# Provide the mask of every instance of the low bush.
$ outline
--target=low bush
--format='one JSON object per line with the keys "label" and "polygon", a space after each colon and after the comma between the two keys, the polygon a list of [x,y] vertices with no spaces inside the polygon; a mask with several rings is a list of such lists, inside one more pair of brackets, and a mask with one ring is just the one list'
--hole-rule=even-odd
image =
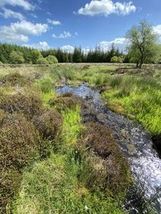
{"label": "low bush", "polygon": [[85,132],[81,141],[80,142],[80,146],[84,145],[88,150],[90,152],[85,159],[86,161],[84,169],[87,168],[84,172],[82,177],[85,181],[88,187],[95,189],[100,189],[106,192],[113,194],[113,195],[125,192],[130,184],[131,183],[129,167],[127,162],[115,141],[112,136],[110,129],[98,123],[91,122],[86,124]]}
{"label": "low bush", "polygon": [[42,102],[38,95],[34,94],[25,94],[25,95],[21,93],[15,93],[17,94],[5,95],[0,97],[0,108],[7,112],[11,113],[16,112],[22,113],[26,115],[27,117],[31,118],[35,115],[37,115],[41,113],[42,109]]}
{"label": "low bush", "polygon": [[38,150],[39,144],[39,136],[33,124],[26,119],[22,114],[7,114],[3,119],[1,123],[0,145],[1,149],[1,153],[0,162],[1,166],[10,167],[10,166],[16,168],[16,169],[20,169],[26,166],[32,160],[36,158],[36,154]]}
{"label": "low bush", "polygon": [[82,105],[83,102],[82,101],[80,98],[72,94],[68,93],[60,96],[59,96],[56,98],[49,100],[50,107],[51,106],[55,106],[55,108],[59,111],[66,110],[64,109],[70,108],[74,108],[78,105]]}
{"label": "low bush", "polygon": [[38,134],[33,124],[26,119],[23,115],[19,114],[8,114],[5,116],[3,116],[3,119],[0,124],[1,131],[0,136],[0,169],[1,173],[0,178],[0,204],[4,214],[7,205],[10,201],[12,197],[16,194],[16,191],[20,183],[21,172],[23,168],[30,165],[35,160],[39,159],[39,151],[40,139]]}
{"label": "low bush", "polygon": [[0,79],[0,84],[2,85],[17,86],[17,85],[19,86],[23,86],[27,84],[29,84],[32,82],[29,80],[30,79],[24,76],[19,73],[15,72],[17,73],[11,73],[1,78]]}
{"label": "low bush", "polygon": [[44,64],[48,64],[48,62],[44,57],[40,57],[39,59],[38,57],[37,64],[39,64],[43,65]]}
{"label": "low bush", "polygon": [[54,56],[52,55],[50,55],[45,58],[48,64],[54,64],[58,63],[58,59]]}
{"label": "low bush", "polygon": [[60,113],[53,109],[49,109],[51,110],[47,110],[43,112],[42,113],[42,114],[33,118],[33,122],[35,126],[44,140],[53,140],[57,137],[60,132],[62,124],[62,118],[60,114]]}

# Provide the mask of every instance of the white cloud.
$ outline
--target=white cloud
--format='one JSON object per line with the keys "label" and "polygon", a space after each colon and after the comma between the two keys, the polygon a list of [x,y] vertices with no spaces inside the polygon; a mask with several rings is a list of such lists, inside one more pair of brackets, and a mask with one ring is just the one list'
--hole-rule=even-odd
{"label": "white cloud", "polygon": [[128,44],[128,40],[126,38],[122,37],[118,38],[113,39],[115,40],[109,41],[103,41],[99,42],[97,46],[101,49],[101,50],[106,51],[110,50],[113,44],[116,48],[118,48],[123,51],[124,51],[127,44]]}
{"label": "white cloud", "polygon": [[40,35],[48,30],[48,25],[39,23],[34,24],[30,22],[24,20],[24,21],[13,23],[10,24],[10,26],[4,26],[0,27],[0,41],[5,42],[9,42],[14,43],[19,42],[17,43],[24,42],[28,42],[29,38],[28,36],[32,35],[36,36]]}
{"label": "white cloud", "polygon": [[154,33],[158,35],[159,36],[161,36],[161,25],[155,25],[157,26],[153,26],[153,29]]}
{"label": "white cloud", "polygon": [[61,46],[63,47],[59,48],[65,52],[72,53],[74,52],[74,47],[70,45],[64,45],[66,46]]}
{"label": "white cloud", "polygon": [[47,19],[48,23],[53,25],[56,26],[61,25],[61,22],[59,20],[55,20]]}
{"label": "white cloud", "polygon": [[2,7],[6,5],[17,6],[21,7],[26,10],[33,10],[34,8],[34,6],[32,4],[25,0],[0,0],[0,7]]}
{"label": "white cloud", "polygon": [[[119,48],[121,51],[125,51],[125,48],[129,41],[124,37],[119,37],[117,38],[113,39],[115,40],[107,41],[102,41],[97,44],[97,47],[101,49],[103,51],[109,51],[111,48],[113,44],[115,46],[115,48]],[[66,46],[62,46],[60,49],[66,52],[73,53],[74,51],[74,49],[75,47],[71,45],[64,45]],[[93,51],[96,49],[87,47],[86,48],[82,48],[82,50],[86,55],[89,51]]]}
{"label": "white cloud", "polygon": [[53,34],[52,36],[53,38],[62,39],[71,38],[72,36],[73,35],[69,32],[65,31],[59,35]]}
{"label": "white cloud", "polygon": [[4,18],[8,19],[6,18],[13,18],[21,20],[25,19],[24,18],[24,17],[21,13],[15,12],[14,11],[9,9],[3,8],[3,13],[0,13],[0,16],[1,14]]}
{"label": "white cloud", "polygon": [[47,32],[48,26],[47,24],[43,24],[39,23],[34,24],[28,21],[24,21],[26,20],[23,21],[14,23],[15,24],[11,24],[11,26],[10,26],[13,32],[20,33],[20,34],[33,35],[41,35],[43,33]]}
{"label": "white cloud", "polygon": [[33,44],[25,44],[21,46],[23,46],[37,49],[44,50],[50,49],[50,47],[46,41],[40,41],[40,42]]}
{"label": "white cloud", "polygon": [[134,12],[136,11],[136,7],[131,1],[129,2],[122,2],[124,3],[118,2],[115,3],[111,0],[91,0],[91,2],[86,4],[85,6],[79,9],[77,13],[81,15],[86,15],[90,16],[101,15],[107,16],[111,14],[126,15],[131,14],[129,13]]}

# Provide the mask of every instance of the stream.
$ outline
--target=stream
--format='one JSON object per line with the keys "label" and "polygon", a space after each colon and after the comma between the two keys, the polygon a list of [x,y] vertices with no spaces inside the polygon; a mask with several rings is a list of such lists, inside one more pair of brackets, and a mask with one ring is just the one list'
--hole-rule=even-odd
{"label": "stream", "polygon": [[[113,112],[107,108],[103,101],[102,101],[100,93],[96,90],[92,89],[85,84],[83,84],[77,87],[73,87],[66,85],[57,89],[57,94],[71,93],[80,97],[84,99],[87,104],[95,111],[96,120],[102,124],[111,128],[115,139],[125,156],[128,160],[135,182],[136,187],[140,194],[148,204],[149,204],[156,210],[155,213],[161,214],[161,160],[156,152],[153,148],[153,144],[149,135],[139,124],[135,122],[130,120],[123,116]],[[146,209],[139,212],[136,191],[133,196],[128,197],[126,202],[125,207],[129,212],[133,214],[138,213],[147,213]],[[85,119],[88,120],[93,116],[85,113],[84,114]],[[138,199],[140,203],[140,199],[138,198]]]}

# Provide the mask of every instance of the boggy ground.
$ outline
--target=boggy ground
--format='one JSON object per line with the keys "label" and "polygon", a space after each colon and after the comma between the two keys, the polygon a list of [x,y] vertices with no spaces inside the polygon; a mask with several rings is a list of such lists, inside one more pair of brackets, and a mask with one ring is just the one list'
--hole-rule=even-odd
{"label": "boggy ground", "polygon": [[0,181],[0,213],[14,213],[18,214],[29,213],[93,213],[124,213],[123,204],[127,189],[131,183],[128,164],[114,140],[110,134],[110,129],[101,127],[101,125],[96,123],[84,123],[81,114],[85,105],[82,100],[77,97],[70,94],[59,96],[54,92],[56,78],[44,77],[44,74],[39,75],[31,74],[39,77],[32,80],[27,74],[13,73],[1,76],[0,97],[0,168],[1,172]]}
{"label": "boggy ground", "polygon": [[[160,72],[159,68],[155,69],[153,73],[145,70],[135,72],[133,70],[120,71],[117,66],[92,66],[90,65],[78,66],[57,65],[49,67],[20,67],[16,68],[8,67],[4,67],[0,68],[0,124],[1,128],[0,137],[0,168],[1,172],[0,185],[0,212],[3,213],[9,212],[18,214],[29,213],[120,213],[127,213],[123,208],[126,193],[132,181],[128,164],[122,153],[115,142],[108,127],[105,128],[94,120],[95,116],[91,109],[90,116],[92,120],[83,120],[83,112],[87,107],[84,102],[76,97],[69,94],[62,96],[58,96],[54,90],[55,86],[69,84],[77,85],[83,82],[86,82],[93,87],[99,88],[102,92],[102,96],[110,108],[120,113],[125,114],[140,121],[152,134],[158,136],[160,132],[161,123],[160,118],[160,102],[158,96],[160,96]],[[147,76],[145,80],[145,72]]]}

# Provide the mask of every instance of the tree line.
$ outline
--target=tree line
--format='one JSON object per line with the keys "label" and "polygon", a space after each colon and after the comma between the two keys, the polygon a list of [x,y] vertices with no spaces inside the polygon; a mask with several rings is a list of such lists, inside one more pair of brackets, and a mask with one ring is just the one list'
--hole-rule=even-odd
{"label": "tree line", "polygon": [[80,63],[85,62],[94,63],[101,62],[99,63],[112,62],[122,62],[127,61],[127,59],[126,55],[121,52],[112,45],[112,46],[110,50],[105,52],[98,48],[97,48],[86,53],[80,48],[75,48],[73,52],[73,53],[66,52],[60,49],[39,50],[26,47],[22,47],[17,45],[5,44],[0,44],[0,63],[17,64],[25,63],[36,64],[50,64],[59,62],[62,63]]}
{"label": "tree line", "polygon": [[141,68],[144,63],[161,63],[161,46],[158,42],[157,36],[154,32],[152,26],[145,21],[143,21],[137,26],[132,27],[126,36],[128,42],[127,47],[127,52],[126,54],[122,52],[113,45],[112,45],[110,50],[104,51],[99,48],[95,48],[95,50],[91,50],[86,53],[80,48],[76,47],[72,53],[66,52],[60,49],[40,50],[35,49],[16,45],[6,44],[0,44],[0,63],[17,64],[25,63],[36,64],[52,64],[60,62],[61,63],[111,63],[109,62],[116,63],[130,63],[128,62],[136,63],[136,67]]}

